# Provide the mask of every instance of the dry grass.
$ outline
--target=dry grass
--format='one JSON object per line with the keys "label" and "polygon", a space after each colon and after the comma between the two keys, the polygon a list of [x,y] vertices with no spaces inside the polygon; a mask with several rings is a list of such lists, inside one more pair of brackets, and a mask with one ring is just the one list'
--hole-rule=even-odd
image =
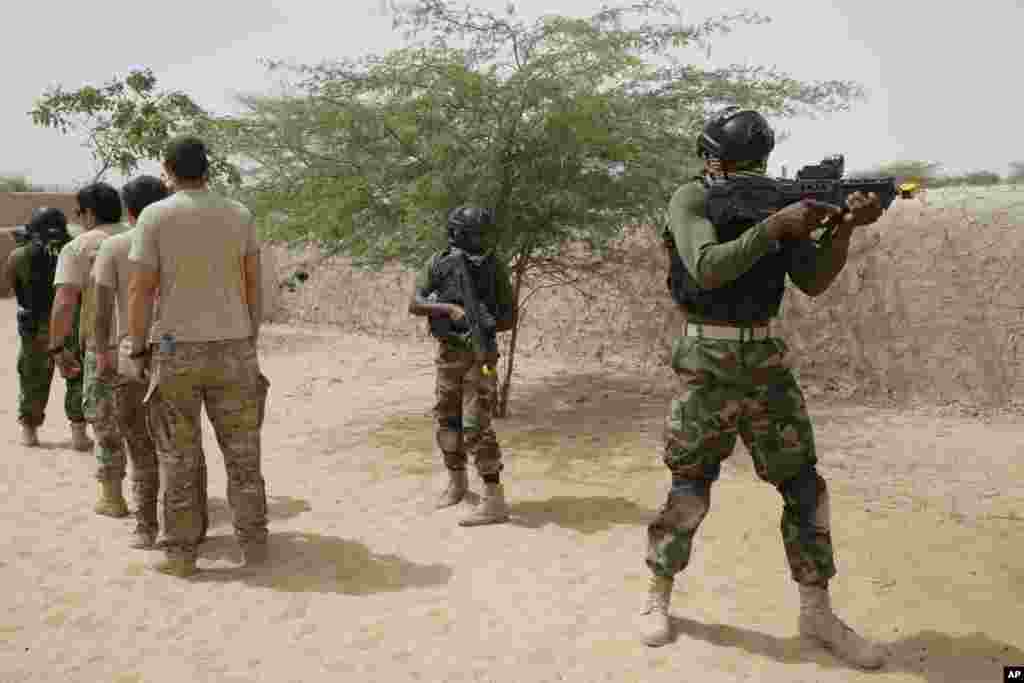
{"label": "dry grass", "polygon": [[[793,362],[809,392],[904,404],[916,402],[1008,407],[1021,378],[1021,336],[1024,331],[1024,303],[1014,268],[1024,260],[1024,231],[1014,214],[997,210],[976,215],[961,206],[929,206],[927,201],[899,200],[879,223],[856,233],[847,268],[828,291],[813,301],[791,287],[787,292],[779,325],[791,348]],[[634,229],[610,254],[602,271],[591,276],[578,291],[567,289],[538,291],[525,310],[519,345],[525,352],[583,358],[637,371],[663,373],[671,342],[683,319],[671,302],[665,289],[666,256],[652,231]],[[321,261],[313,250],[296,253],[278,249],[279,281],[284,281],[300,267],[311,277],[294,292],[282,291],[283,320],[336,324],[347,329],[426,340],[425,323],[406,314],[414,275],[394,265],[374,274],[357,271],[340,257]]]}

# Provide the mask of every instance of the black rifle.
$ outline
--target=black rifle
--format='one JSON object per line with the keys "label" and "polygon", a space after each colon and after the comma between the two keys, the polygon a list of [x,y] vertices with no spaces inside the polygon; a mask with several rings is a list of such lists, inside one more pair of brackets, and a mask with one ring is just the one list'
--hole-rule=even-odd
{"label": "black rifle", "polygon": [[808,165],[798,171],[795,179],[791,180],[752,175],[732,175],[722,178],[711,178],[709,198],[725,200],[730,207],[726,218],[740,218],[760,221],[790,204],[807,198],[832,205],[844,213],[850,211],[846,206],[846,198],[857,192],[877,194],[883,210],[888,209],[898,193],[895,177],[859,178],[843,178],[844,159],[841,154],[824,159],[820,164]]}
{"label": "black rifle", "polygon": [[[496,333],[496,323],[493,317],[480,302],[466,263],[466,257],[465,253],[459,253],[455,260],[456,264],[456,272],[465,315],[465,321],[471,333],[473,351],[480,354],[497,352]],[[485,362],[482,367],[482,374],[488,376],[493,373],[493,369]]]}

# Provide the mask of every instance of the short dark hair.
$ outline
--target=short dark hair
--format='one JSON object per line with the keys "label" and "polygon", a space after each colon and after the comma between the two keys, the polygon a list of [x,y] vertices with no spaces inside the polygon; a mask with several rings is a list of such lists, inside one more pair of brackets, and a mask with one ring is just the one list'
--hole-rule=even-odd
{"label": "short dark hair", "polygon": [[122,196],[125,207],[129,214],[137,218],[145,207],[169,196],[169,190],[161,180],[151,175],[142,175],[128,182],[122,189]]}
{"label": "short dark hair", "polygon": [[85,186],[77,193],[76,197],[80,212],[84,212],[89,210],[93,210],[98,224],[117,223],[122,219],[122,207],[119,195],[114,187],[104,182],[97,182]]}
{"label": "short dark hair", "polygon": [[169,143],[165,151],[164,162],[171,173],[178,178],[184,180],[198,180],[207,175],[209,164],[206,145],[202,140],[194,136],[187,135],[176,138]]}

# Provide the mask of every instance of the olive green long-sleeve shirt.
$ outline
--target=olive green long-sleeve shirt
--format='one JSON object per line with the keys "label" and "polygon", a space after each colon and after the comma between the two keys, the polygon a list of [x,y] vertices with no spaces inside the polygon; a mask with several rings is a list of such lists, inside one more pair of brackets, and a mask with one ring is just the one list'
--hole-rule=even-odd
{"label": "olive green long-sleeve shirt", "polygon": [[[719,243],[714,227],[705,214],[705,189],[698,183],[687,183],[678,189],[670,203],[670,227],[680,258],[698,285],[705,289],[714,289],[725,285],[747,272],[760,258],[773,252],[776,247],[762,223],[756,225],[731,242]],[[787,272],[792,282],[808,296],[817,296],[828,288],[845,265],[849,243],[849,236],[844,237],[826,237],[820,243],[812,239],[787,240],[782,243],[789,256]]]}

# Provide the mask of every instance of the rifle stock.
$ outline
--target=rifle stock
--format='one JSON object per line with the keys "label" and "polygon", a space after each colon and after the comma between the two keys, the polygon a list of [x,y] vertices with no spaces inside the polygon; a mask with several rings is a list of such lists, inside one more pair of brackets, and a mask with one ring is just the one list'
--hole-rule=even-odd
{"label": "rifle stock", "polygon": [[[492,353],[497,351],[496,343],[493,343],[493,330],[484,331],[480,314],[481,306],[466,264],[466,257],[461,253],[457,259],[457,270],[463,297],[465,318],[472,336],[474,351],[478,353]],[[482,366],[482,374],[489,376],[495,371],[485,361]]]}

